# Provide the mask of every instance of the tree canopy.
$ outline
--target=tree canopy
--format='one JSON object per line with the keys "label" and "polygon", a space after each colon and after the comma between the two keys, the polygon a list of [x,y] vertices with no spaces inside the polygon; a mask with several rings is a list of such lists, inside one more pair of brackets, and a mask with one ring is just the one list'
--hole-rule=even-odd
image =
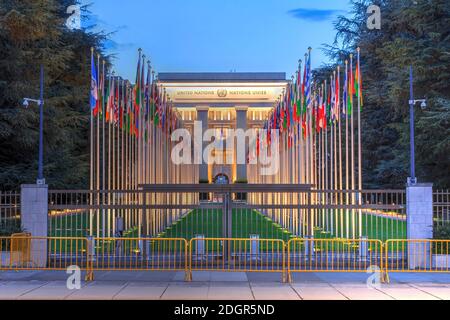
{"label": "tree canopy", "polygon": [[[97,52],[102,52],[105,36],[85,29],[71,31],[64,25],[68,16],[65,9],[74,2],[66,0],[3,0],[0,9],[0,149],[0,190],[18,189],[20,184],[33,182],[37,175],[37,157],[39,129],[39,108],[33,103],[27,109],[22,106],[23,97],[39,98],[39,68],[42,63],[45,71],[44,114],[44,174],[47,182],[53,188],[88,188],[89,170],[89,124],[90,48],[94,47]],[[89,14],[86,7],[82,7],[83,15]]]}
{"label": "tree canopy", "polygon": [[[360,46],[364,101],[362,116],[363,148],[363,179],[366,187],[403,187],[409,172],[409,115],[408,110],[409,88],[408,67],[413,65],[415,78],[414,85],[416,98],[426,98],[428,102],[427,110],[416,109],[416,168],[419,181],[433,182],[437,187],[450,187],[450,2],[446,0],[377,0],[351,0],[351,15],[341,16],[335,21],[336,39],[334,43],[325,45],[324,49],[334,63],[317,71],[316,74],[326,74],[337,64],[343,65],[343,60]],[[51,188],[87,188],[89,177],[89,123],[90,47],[101,54],[106,36],[86,29],[71,31],[64,26],[68,15],[65,9],[74,2],[67,0],[2,0],[0,13],[0,190],[17,189],[20,184],[33,182],[37,175],[37,157],[39,113],[35,105],[24,108],[21,101],[25,97],[39,97],[39,66],[43,63],[45,70],[44,175]],[[381,7],[381,30],[368,30],[366,9],[371,3]],[[89,15],[87,8],[83,7],[85,17]]]}
{"label": "tree canopy", "polygon": [[[338,17],[334,24],[336,34],[335,43],[325,45],[324,49],[334,63],[342,65],[350,52],[355,52],[358,46],[361,50],[361,64],[363,84],[364,105],[362,115],[363,165],[363,179],[366,187],[403,187],[409,174],[409,66],[413,65],[414,77],[414,99],[427,98],[427,107],[424,111],[416,105],[415,111],[416,145],[416,175],[421,182],[433,182],[436,187],[450,187],[450,3],[446,0],[419,0],[415,1],[397,0],[370,1],[364,0],[350,0],[352,8],[350,15]],[[378,5],[381,10],[381,30],[368,30],[366,23],[368,15],[366,11],[370,4]],[[329,69],[330,65],[323,68]]]}

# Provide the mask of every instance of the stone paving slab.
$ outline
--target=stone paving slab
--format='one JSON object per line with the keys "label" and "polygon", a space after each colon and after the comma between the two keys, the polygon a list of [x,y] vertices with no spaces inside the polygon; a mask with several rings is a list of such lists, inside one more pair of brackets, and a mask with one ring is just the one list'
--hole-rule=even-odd
{"label": "stone paving slab", "polygon": [[170,284],[161,297],[161,299],[170,300],[208,300],[208,293],[209,287],[205,285],[186,285],[180,286]]}
{"label": "stone paving slab", "polygon": [[386,293],[376,289],[372,287],[368,287],[364,284],[343,283],[339,283],[339,285],[333,285],[334,288],[347,298],[351,300],[393,300],[393,297]]}
{"label": "stone paving slab", "polygon": [[245,287],[235,286],[231,286],[223,287],[219,286],[209,287],[208,294],[207,296],[208,300],[254,300],[254,297],[252,291],[248,285]]}
{"label": "stone paving slab", "polygon": [[123,281],[111,281],[107,282],[103,281],[94,281],[94,282],[83,287],[79,290],[75,290],[72,294],[66,297],[65,299],[72,300],[109,300],[113,299],[118,292],[125,287],[127,283]]}
{"label": "stone paving slab", "polygon": [[67,275],[63,272],[9,272],[0,272],[0,299],[46,299],[57,300],[61,299],[82,300],[114,299],[135,300],[171,299],[208,300],[222,299],[231,300],[286,300],[290,299],[321,300],[360,300],[397,299],[401,300],[420,299],[441,299],[450,300],[450,275],[417,273],[391,274],[391,282],[375,288],[369,288],[366,283],[367,274],[311,273],[293,274],[293,283],[282,283],[280,274],[264,273],[214,272],[195,272],[193,282],[184,282],[184,272],[95,272],[95,281],[88,283],[82,281],[82,288],[78,290],[67,290],[66,285]]}
{"label": "stone paving slab", "polygon": [[[68,289],[66,285],[66,281],[52,281],[42,286],[34,288],[34,289],[16,298],[19,300],[62,300],[74,293],[74,291]],[[86,286],[86,283],[82,283],[81,286]]]}
{"label": "stone paving slab", "polygon": [[290,284],[284,284],[278,285],[271,283],[251,283],[251,288],[253,295],[256,300],[301,300],[301,297],[297,293],[291,286]]}
{"label": "stone paving slab", "polygon": [[136,283],[134,282],[130,282],[116,294],[113,298],[115,300],[156,300],[160,299],[168,287],[169,283],[152,283],[151,286],[145,282],[140,282]]}
{"label": "stone paving slab", "polygon": [[27,281],[26,282],[20,281],[13,281],[3,284],[0,291],[0,300],[12,300],[17,299],[22,296],[31,291],[44,286],[47,282],[38,281]]}
{"label": "stone paving slab", "polygon": [[304,300],[347,300],[347,297],[330,285],[326,283],[295,283],[291,286],[299,296]]}

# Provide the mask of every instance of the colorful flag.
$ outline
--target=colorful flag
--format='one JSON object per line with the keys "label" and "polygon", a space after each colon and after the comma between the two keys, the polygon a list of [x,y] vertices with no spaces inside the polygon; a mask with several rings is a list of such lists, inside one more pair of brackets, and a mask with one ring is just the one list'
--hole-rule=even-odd
{"label": "colorful flag", "polygon": [[350,59],[349,76],[348,90],[347,94],[348,94],[347,100],[347,104],[348,114],[351,115],[352,113],[353,99],[354,91],[353,74],[352,70],[353,68],[352,59]]}
{"label": "colorful flag", "polygon": [[98,82],[97,73],[95,65],[93,53],[91,56],[91,78],[90,99],[90,103],[92,111],[94,113],[94,117],[98,112],[98,103],[97,105],[98,97]]}
{"label": "colorful flag", "polygon": [[363,106],[362,91],[362,80],[360,66],[360,59],[359,52],[358,50],[357,59],[357,63],[355,73],[355,78],[354,89],[356,96],[359,100],[360,106],[361,108]]}
{"label": "colorful flag", "polygon": [[346,65],[344,78],[343,97],[343,106],[342,110],[343,114],[347,115],[348,96],[348,67],[346,63]]}

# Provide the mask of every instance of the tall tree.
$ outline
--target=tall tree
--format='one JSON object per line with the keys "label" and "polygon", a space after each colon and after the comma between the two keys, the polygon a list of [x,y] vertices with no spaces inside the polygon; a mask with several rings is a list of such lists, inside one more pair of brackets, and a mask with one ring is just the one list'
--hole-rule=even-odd
{"label": "tall tree", "polygon": [[[334,44],[325,45],[325,51],[336,63],[340,63],[359,46],[361,50],[361,66],[363,78],[364,100],[364,109],[362,114],[363,136],[364,182],[367,187],[403,187],[409,174],[409,84],[408,69],[411,64],[414,69],[414,94],[416,98],[426,98],[428,102],[427,110],[416,109],[416,151],[417,175],[420,181],[434,182],[437,187],[450,187],[450,27],[450,3],[446,0],[419,0],[415,1],[395,0],[370,1],[366,0],[351,0],[352,10],[350,16],[341,16],[335,21],[336,37]],[[366,25],[368,15],[366,11],[370,4],[378,5],[381,9],[381,30],[369,30]]]}
{"label": "tall tree", "polygon": [[[39,97],[39,66],[43,63],[45,71],[44,142],[45,178],[52,188],[82,188],[88,186],[89,168],[89,125],[90,47],[101,53],[105,35],[91,32],[87,29],[77,30],[66,29],[65,22],[68,17],[66,10],[74,1],[62,0],[3,0],[0,9],[0,150],[0,189],[17,189],[20,184],[33,182],[37,174],[37,159],[39,115],[37,106],[22,107],[23,97]],[[82,7],[84,15],[89,14],[86,7]]]}

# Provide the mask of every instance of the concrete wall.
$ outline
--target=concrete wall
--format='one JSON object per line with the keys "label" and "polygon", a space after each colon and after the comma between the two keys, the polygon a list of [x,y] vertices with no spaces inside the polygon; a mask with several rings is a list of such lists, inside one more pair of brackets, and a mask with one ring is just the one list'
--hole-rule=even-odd
{"label": "concrete wall", "polygon": [[[48,185],[42,185],[29,184],[21,186],[21,220],[23,229],[34,237],[47,237],[48,225]],[[33,239],[31,245],[31,257],[33,265],[40,267],[45,267],[47,263],[47,239]]]}
{"label": "concrete wall", "polygon": [[[407,237],[409,240],[420,239],[431,239],[433,236],[433,205],[432,184],[428,183],[420,183],[422,184],[408,185],[406,189],[407,223]],[[414,269],[418,267],[425,268],[430,267],[431,262],[430,253],[430,247],[429,243],[410,242],[408,246],[408,264],[410,269]]]}

